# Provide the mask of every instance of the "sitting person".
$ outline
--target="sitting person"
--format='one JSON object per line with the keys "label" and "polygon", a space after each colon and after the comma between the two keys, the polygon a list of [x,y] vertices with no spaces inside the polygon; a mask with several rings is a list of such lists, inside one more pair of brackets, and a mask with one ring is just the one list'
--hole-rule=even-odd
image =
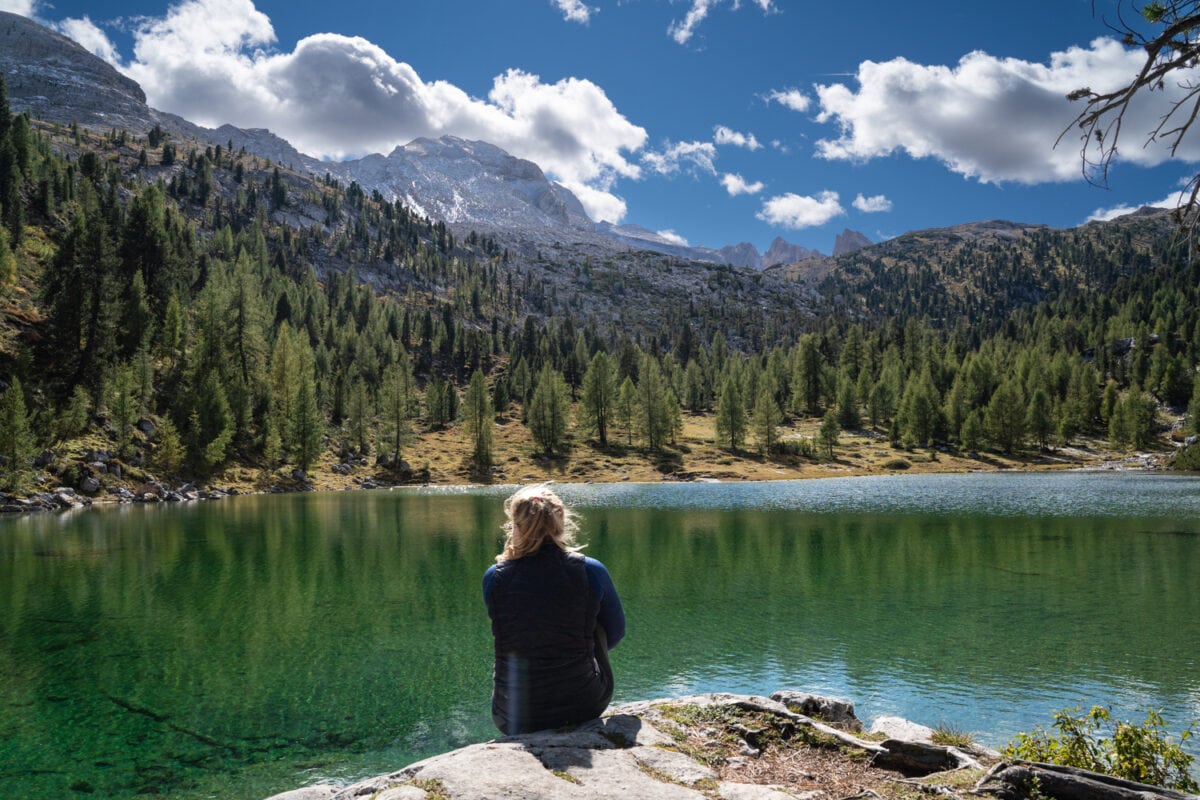
{"label": "sitting person", "polygon": [[573,514],[545,484],[521,488],[505,502],[507,536],[503,551],[483,577],[483,592],[494,635],[495,654],[492,717],[499,730],[510,735],[577,723],[596,718],[605,710],[613,694],[614,680],[607,652],[624,637],[625,621],[621,603],[607,569],[597,560],[580,555],[574,538],[577,528]]}

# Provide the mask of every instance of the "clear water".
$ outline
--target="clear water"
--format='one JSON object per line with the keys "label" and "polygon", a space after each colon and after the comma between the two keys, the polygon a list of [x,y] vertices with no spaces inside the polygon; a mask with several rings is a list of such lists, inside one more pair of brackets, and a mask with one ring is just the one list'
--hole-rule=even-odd
{"label": "clear water", "polygon": [[[496,734],[489,719],[491,643],[479,579],[499,547],[504,488],[249,497],[185,506],[112,508],[0,520],[0,797],[258,798],[320,780],[348,782]],[[608,564],[626,606],[630,636],[613,654],[620,701],[715,690],[754,693],[795,688],[849,697],[863,719],[893,713],[928,724],[944,722],[997,746],[1067,706],[1107,703],[1127,719],[1161,708],[1176,731],[1200,712],[1200,477],[1074,474],[906,476],[756,484],[561,486],[559,492],[582,512],[589,553]]]}

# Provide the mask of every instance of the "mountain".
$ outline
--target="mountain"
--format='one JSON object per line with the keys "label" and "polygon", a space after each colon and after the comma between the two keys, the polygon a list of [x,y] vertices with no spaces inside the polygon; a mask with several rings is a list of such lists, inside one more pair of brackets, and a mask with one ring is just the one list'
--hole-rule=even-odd
{"label": "mountain", "polygon": [[546,228],[591,231],[594,226],[576,196],[561,185],[548,180],[539,166],[528,160],[520,159],[487,142],[445,136],[438,139],[421,138],[395,149],[387,157],[375,154],[358,160],[321,165],[332,174],[346,181],[355,180],[366,192],[378,192],[387,199],[399,199],[423,215],[449,223],[535,235]]}
{"label": "mountain", "polygon": [[843,232],[836,237],[833,253],[834,258],[849,254],[868,246],[872,244],[871,240],[861,233],[844,228]]}
{"label": "mountain", "polygon": [[787,242],[780,237],[775,237],[762,259],[761,266],[765,268],[785,264],[789,264],[820,255],[817,251],[810,250]]}
{"label": "mountain", "polygon": [[89,127],[119,128],[142,132],[150,127],[145,95],[140,86],[72,40],[46,28],[23,16],[0,11],[0,72],[5,76],[11,107],[16,111],[28,109],[36,117],[65,124],[76,122]]}
{"label": "mountain", "polygon": [[353,181],[370,194],[376,192],[390,201],[398,199],[421,214],[460,228],[486,231],[511,244],[542,246],[572,242],[593,249],[618,251],[633,248],[691,260],[759,269],[773,264],[794,262],[813,252],[776,239],[764,260],[749,242],[718,249],[691,246],[636,225],[595,224],[569,189],[548,179],[536,163],[515,157],[492,144],[447,136],[436,139],[418,139],[390,152],[342,162],[325,162],[302,153],[284,139],[264,128],[243,129],[229,124],[211,130],[148,106],[144,92],[136,83],[70,39],[18,15],[0,11],[0,70],[6,77],[11,106],[15,111],[28,110],[38,119],[105,130],[116,128],[143,135],[156,126],[181,137],[212,145],[231,147],[321,177],[328,174],[348,184]]}

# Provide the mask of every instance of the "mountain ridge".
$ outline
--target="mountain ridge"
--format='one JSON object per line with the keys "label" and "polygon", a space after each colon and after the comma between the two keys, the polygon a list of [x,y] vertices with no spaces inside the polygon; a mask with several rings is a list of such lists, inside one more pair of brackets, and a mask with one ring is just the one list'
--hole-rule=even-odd
{"label": "mountain ridge", "polygon": [[812,256],[816,253],[776,238],[765,255],[748,242],[715,249],[688,245],[636,226],[592,222],[578,198],[562,184],[548,180],[538,164],[513,156],[493,144],[446,135],[436,139],[418,138],[389,152],[340,162],[323,161],[298,151],[290,142],[266,128],[242,128],[226,123],[212,130],[147,105],[145,94],[136,82],[70,39],[30,19],[0,11],[0,70],[8,79],[11,105],[48,121],[105,129],[121,129],[144,135],[157,126],[172,133],[209,144],[245,148],[247,152],[321,176],[357,182],[365,191],[404,201],[420,213],[451,225],[466,226],[543,245],[570,236],[593,248],[608,241],[620,248],[644,249],[680,258],[759,269]]}

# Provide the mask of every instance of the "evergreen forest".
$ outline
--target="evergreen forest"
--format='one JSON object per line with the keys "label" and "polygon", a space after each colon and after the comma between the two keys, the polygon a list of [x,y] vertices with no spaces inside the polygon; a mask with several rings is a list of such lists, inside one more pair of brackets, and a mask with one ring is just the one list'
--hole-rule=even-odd
{"label": "evergreen forest", "polygon": [[[206,482],[234,466],[300,479],[321,465],[369,464],[390,481],[426,480],[421,443],[429,432],[451,432],[463,443],[465,479],[489,480],[504,456],[495,445],[496,425],[519,426],[527,455],[619,448],[652,456],[677,449],[685,419],[705,419],[714,446],[767,459],[830,459],[845,431],[875,431],[898,448],[1029,455],[1097,439],[1117,450],[1167,449],[1197,431],[1200,414],[1200,262],[1188,257],[1168,213],[1146,213],[1069,230],[999,224],[909,234],[809,270],[793,267],[766,274],[639,253],[606,255],[522,246],[497,232],[456,231],[416,214],[403,204],[230,147],[182,139],[156,128],[143,135],[52,124],[11,112],[0,81],[0,490],[16,495],[86,482],[100,453],[131,482]],[[811,420],[812,437],[783,437],[783,425]],[[1200,468],[1200,447],[1176,458],[1182,468]]]}

